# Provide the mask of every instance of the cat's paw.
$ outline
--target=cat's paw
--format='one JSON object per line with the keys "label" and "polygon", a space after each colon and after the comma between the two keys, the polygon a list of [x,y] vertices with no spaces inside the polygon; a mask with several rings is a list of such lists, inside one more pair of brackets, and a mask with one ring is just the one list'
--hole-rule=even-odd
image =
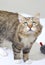
{"label": "cat's paw", "polygon": [[1,48],[0,49],[0,55],[3,56],[7,56],[8,54],[5,49]]}
{"label": "cat's paw", "polygon": [[18,64],[24,63],[24,61],[22,60],[15,60],[15,63]]}
{"label": "cat's paw", "polygon": [[31,64],[33,61],[30,59],[25,62],[27,64]]}

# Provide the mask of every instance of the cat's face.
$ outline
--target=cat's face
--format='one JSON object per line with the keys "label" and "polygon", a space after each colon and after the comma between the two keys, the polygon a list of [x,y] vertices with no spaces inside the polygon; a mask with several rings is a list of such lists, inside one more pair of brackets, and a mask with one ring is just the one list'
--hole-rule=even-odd
{"label": "cat's face", "polygon": [[38,17],[28,17],[26,18],[22,16],[21,15],[19,20],[21,25],[20,30],[21,33],[26,34],[35,35],[39,35],[41,33],[42,29],[42,24],[41,26],[40,21]]}

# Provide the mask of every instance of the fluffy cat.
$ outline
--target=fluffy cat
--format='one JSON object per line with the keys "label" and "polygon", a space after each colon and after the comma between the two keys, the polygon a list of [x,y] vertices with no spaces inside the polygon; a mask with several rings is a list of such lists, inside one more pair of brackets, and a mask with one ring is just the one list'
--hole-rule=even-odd
{"label": "fluffy cat", "polygon": [[29,55],[28,55],[33,44],[36,40],[37,38],[40,34],[42,30],[42,25],[40,24],[39,15],[37,15],[33,17],[25,17],[17,13],[15,13],[4,11],[0,11],[0,46],[4,45],[2,43],[2,41],[5,39],[12,42],[12,46],[14,55],[14,59],[21,59],[21,58],[20,54],[22,49],[23,54],[23,60],[25,61],[29,59]]}

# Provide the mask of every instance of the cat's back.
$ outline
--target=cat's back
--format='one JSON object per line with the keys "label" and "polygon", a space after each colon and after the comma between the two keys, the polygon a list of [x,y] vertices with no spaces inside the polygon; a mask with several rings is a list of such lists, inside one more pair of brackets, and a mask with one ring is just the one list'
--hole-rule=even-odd
{"label": "cat's back", "polygon": [[3,26],[7,25],[6,26],[6,27],[10,27],[11,29],[11,26],[17,23],[19,23],[18,20],[18,13],[16,13],[5,11],[0,11],[0,27]]}
{"label": "cat's back", "polygon": [[18,15],[18,13],[8,12],[10,11],[4,11],[0,10],[0,15]]}
{"label": "cat's back", "polygon": [[18,13],[16,13],[5,11],[1,11],[0,9],[0,20],[3,19],[7,20],[6,19],[8,20],[11,19],[17,19],[18,17]]}
{"label": "cat's back", "polygon": [[4,34],[2,35],[8,35],[9,36],[10,34],[10,37],[12,33],[13,34],[17,27],[19,23],[18,20],[18,13],[16,13],[5,11],[0,11],[0,35]]}

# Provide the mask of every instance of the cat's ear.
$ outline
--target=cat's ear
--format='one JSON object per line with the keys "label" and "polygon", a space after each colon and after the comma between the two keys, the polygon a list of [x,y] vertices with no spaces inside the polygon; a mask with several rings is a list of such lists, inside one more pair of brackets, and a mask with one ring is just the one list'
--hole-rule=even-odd
{"label": "cat's ear", "polygon": [[23,22],[24,18],[25,17],[19,14],[18,17],[20,23]]}
{"label": "cat's ear", "polygon": [[40,13],[36,13],[35,16],[36,18],[40,18]]}
{"label": "cat's ear", "polygon": [[38,14],[35,14],[34,19],[35,21],[39,21],[40,19],[40,13],[36,13]]}

